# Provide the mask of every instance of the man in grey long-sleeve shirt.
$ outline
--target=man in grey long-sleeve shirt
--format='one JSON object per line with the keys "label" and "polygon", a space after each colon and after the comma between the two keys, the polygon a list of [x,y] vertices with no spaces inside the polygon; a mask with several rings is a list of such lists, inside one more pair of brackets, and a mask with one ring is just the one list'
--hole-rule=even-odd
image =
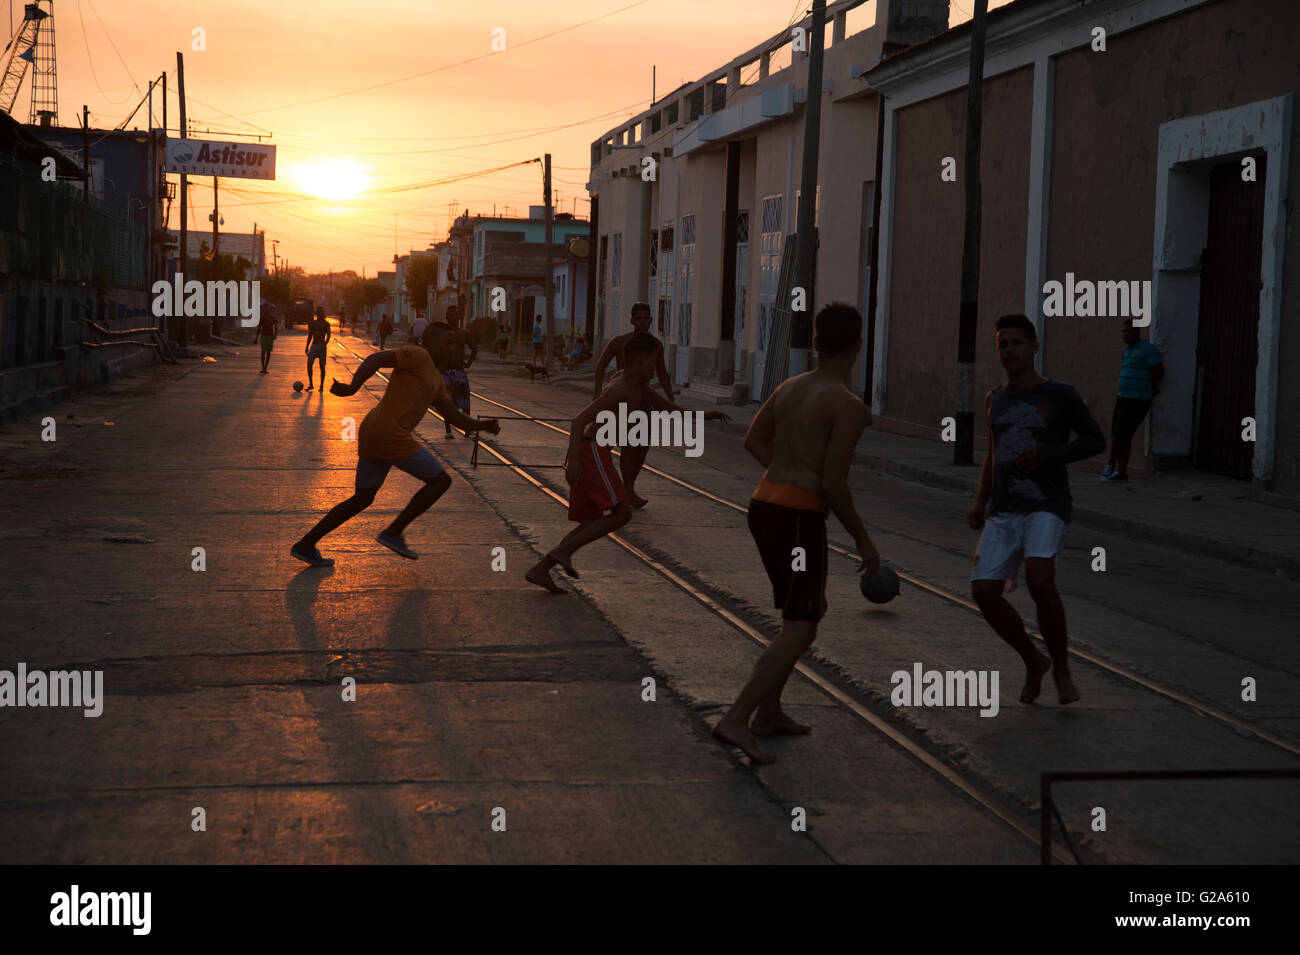
{"label": "man in grey long-sleeve shirt", "polygon": [[[972,579],[972,594],[989,625],[1022,656],[1028,674],[1019,699],[1028,704],[1039,696],[1043,676],[1052,667],[1062,705],[1081,698],[1070,676],[1064,606],[1055,585],[1055,564],[1072,511],[1067,464],[1105,451],[1106,441],[1077,391],[1067,384],[1042,378],[1034,369],[1034,356],[1039,348],[1033,323],[1024,315],[1006,315],[996,321],[998,356],[1007,376],[1007,384],[985,395],[989,443],[969,524],[974,529],[982,529]],[[1036,651],[1019,614],[1004,597],[1004,582],[1014,580],[1022,558],[1025,564],[1026,583],[1037,607],[1039,624],[1051,658]],[[1079,436],[1070,442],[1071,431]]]}

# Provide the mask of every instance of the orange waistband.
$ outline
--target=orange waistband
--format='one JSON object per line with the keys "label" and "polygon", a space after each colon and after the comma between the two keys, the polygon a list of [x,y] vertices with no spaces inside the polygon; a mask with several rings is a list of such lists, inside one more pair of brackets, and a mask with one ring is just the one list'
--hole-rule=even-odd
{"label": "orange waistband", "polygon": [[751,497],[755,500],[791,508],[803,510],[824,511],[825,507],[818,494],[795,486],[762,479]]}

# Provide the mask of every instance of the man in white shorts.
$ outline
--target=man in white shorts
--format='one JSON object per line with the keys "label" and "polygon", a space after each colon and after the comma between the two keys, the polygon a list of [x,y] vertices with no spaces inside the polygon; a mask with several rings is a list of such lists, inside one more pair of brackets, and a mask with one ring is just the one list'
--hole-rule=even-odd
{"label": "man in white shorts", "polygon": [[[1019,700],[1031,704],[1040,694],[1043,675],[1052,668],[1061,704],[1075,702],[1081,697],[1070,676],[1064,606],[1055,584],[1055,567],[1072,510],[1067,464],[1105,451],[1106,441],[1078,392],[1067,384],[1042,378],[1035,370],[1034,357],[1039,348],[1033,323],[1024,315],[1006,315],[996,321],[996,342],[1008,383],[985,395],[989,443],[969,524],[974,529],[982,529],[972,574],[972,594],[989,624],[1020,655],[1026,666],[1027,678]],[[1021,560],[1025,563],[1026,584],[1037,607],[1038,623],[1051,658],[1037,652],[1019,614],[1004,597],[1004,584],[1015,579]],[[1078,437],[1069,441],[1072,430]]]}

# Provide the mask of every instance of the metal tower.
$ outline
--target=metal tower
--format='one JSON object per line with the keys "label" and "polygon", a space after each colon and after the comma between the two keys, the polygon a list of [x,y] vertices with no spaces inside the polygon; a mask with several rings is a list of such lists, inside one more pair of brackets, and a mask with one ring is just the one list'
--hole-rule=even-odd
{"label": "metal tower", "polygon": [[[33,68],[32,102],[29,122],[53,123],[57,116],[57,94],[52,0],[38,0],[24,5],[24,17],[18,29],[7,44],[2,58],[3,70],[0,74],[0,108],[11,115],[23,80],[29,67]],[[48,11],[40,7],[42,2],[48,6]]]}
{"label": "metal tower", "polygon": [[37,21],[37,32],[33,46],[34,56],[31,108],[29,123],[45,126],[56,125],[58,116],[54,19],[53,10],[53,0],[38,0],[25,6],[29,10],[36,8],[36,13],[46,13],[40,8],[43,2],[48,8],[48,13]]}

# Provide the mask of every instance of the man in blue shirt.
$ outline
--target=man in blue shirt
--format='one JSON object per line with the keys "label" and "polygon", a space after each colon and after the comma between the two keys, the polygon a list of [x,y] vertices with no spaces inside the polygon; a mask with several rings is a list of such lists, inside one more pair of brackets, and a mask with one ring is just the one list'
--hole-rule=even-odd
{"label": "man in blue shirt", "polygon": [[1142,339],[1140,331],[1134,327],[1131,319],[1125,319],[1121,333],[1126,346],[1122,355],[1117,397],[1112,419],[1112,437],[1110,455],[1100,478],[1107,482],[1124,482],[1128,480],[1127,468],[1131,453],[1132,438],[1146,416],[1164,373],[1160,352],[1154,345]]}

